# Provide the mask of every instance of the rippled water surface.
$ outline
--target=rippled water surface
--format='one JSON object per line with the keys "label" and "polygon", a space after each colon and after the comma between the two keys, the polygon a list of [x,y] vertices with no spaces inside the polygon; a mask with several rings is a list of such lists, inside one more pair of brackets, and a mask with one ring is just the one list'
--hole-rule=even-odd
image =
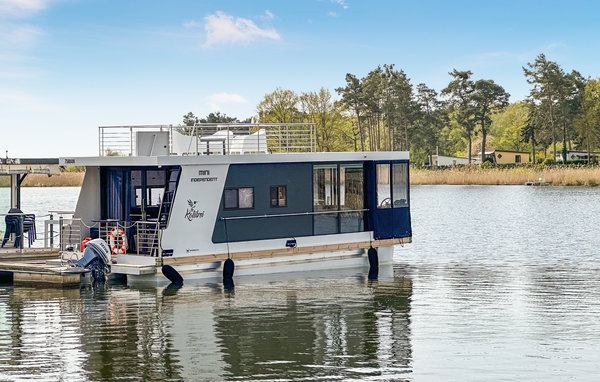
{"label": "rippled water surface", "polygon": [[[411,188],[413,243],[396,250],[394,268],[383,268],[379,282],[367,282],[364,270],[288,276],[289,280],[237,282],[234,293],[223,291],[220,285],[185,284],[182,289],[156,288],[140,289],[114,284],[97,287],[85,285],[75,289],[33,288],[0,284],[0,380],[38,379],[89,380],[289,380],[532,381],[598,381],[600,374],[600,203],[600,188],[583,188],[500,186],[489,187],[423,186]],[[50,201],[55,191],[45,191]]]}

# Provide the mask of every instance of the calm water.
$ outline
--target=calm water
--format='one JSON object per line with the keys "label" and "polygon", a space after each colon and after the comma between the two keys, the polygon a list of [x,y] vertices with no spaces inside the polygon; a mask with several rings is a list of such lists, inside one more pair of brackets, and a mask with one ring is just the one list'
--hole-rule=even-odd
{"label": "calm water", "polygon": [[[137,379],[174,380],[295,380],[528,381],[597,381],[600,377],[600,239],[600,189],[564,188],[420,186],[411,188],[414,243],[397,249],[394,268],[383,269],[379,282],[368,283],[361,272],[313,274],[314,279],[238,282],[234,293],[225,293],[219,285],[186,284],[180,291],[160,288],[139,289],[118,285],[61,290],[0,285],[0,380],[39,379],[90,380]],[[65,193],[46,189],[42,194],[51,201]]]}
{"label": "calm water", "polygon": [[[23,212],[35,214],[40,221],[37,228],[39,232],[43,232],[43,224],[41,221],[48,219],[48,210],[57,210],[70,211],[74,210],[79,193],[80,187],[58,187],[54,188],[34,187],[25,187],[21,189],[21,203]],[[10,208],[10,189],[6,187],[0,187],[0,213],[6,213]],[[4,231],[4,217],[0,218],[0,231]]]}

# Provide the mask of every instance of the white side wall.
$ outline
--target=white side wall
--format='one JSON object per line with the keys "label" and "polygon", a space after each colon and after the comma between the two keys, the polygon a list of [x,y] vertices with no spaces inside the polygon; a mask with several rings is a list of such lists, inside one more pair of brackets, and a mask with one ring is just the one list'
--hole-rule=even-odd
{"label": "white side wall", "polygon": [[441,156],[433,155],[432,157],[432,161],[434,166],[441,166],[462,165],[467,164],[469,163],[468,158],[462,158],[445,156]]}
{"label": "white side wall", "polygon": [[204,165],[202,166],[183,166],[174,203],[172,207],[168,228],[162,234],[162,249],[173,249],[176,256],[190,256],[214,252],[212,241],[213,232],[220,204],[229,165]]}
{"label": "white side wall", "polygon": [[[100,172],[98,167],[87,167],[74,215],[75,218],[81,218],[84,223],[89,226],[92,225],[92,220],[100,219],[101,210],[100,209],[101,205],[100,194]],[[82,237],[89,237],[89,229],[82,225]]]}

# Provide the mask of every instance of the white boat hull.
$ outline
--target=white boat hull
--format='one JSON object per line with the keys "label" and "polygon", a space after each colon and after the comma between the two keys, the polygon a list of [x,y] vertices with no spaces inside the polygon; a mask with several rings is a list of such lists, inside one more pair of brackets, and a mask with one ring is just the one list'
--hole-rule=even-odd
{"label": "white boat hull", "polygon": [[[369,263],[365,249],[355,249],[288,255],[282,255],[269,257],[237,259],[232,255],[235,265],[234,280],[256,276],[267,276],[298,272],[314,272],[326,270],[333,271],[352,268],[363,269],[365,273],[369,271]],[[113,276],[126,275],[128,285],[146,284],[159,285],[168,284],[169,280],[162,275],[160,268],[154,265],[143,265],[137,266],[130,264],[120,265],[113,265]],[[223,261],[212,260],[172,266],[182,275],[184,280],[198,280],[209,283],[221,283],[223,276]],[[378,247],[378,257],[380,265],[388,265],[393,263],[393,246]]]}

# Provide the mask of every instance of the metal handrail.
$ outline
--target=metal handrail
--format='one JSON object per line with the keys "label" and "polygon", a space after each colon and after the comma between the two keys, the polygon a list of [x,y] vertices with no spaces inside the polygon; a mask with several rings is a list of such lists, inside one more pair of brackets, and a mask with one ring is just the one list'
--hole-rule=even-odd
{"label": "metal handrail", "polygon": [[[95,220],[93,226],[98,225],[99,233],[100,238],[107,240],[109,235],[110,231],[116,228],[125,230],[132,229],[136,240],[136,252],[126,252],[130,255],[135,254],[142,256],[158,256],[159,252],[155,252],[160,248],[160,229],[158,221],[150,220],[141,220],[133,222],[130,224],[122,220],[114,219],[103,219],[99,220]],[[148,255],[141,253],[141,250],[148,250]]]}
{"label": "metal handrail", "polygon": [[[316,128],[314,123],[203,123],[192,126],[176,125],[103,126],[99,126],[99,156],[105,156],[110,151],[118,154],[129,156],[134,155],[134,147],[136,147],[136,133],[140,131],[156,132],[168,132],[168,143],[170,155],[175,151],[174,144],[174,133],[176,132],[190,137],[189,151],[177,154],[182,155],[192,155],[208,154],[217,152],[225,155],[236,154],[237,150],[233,149],[231,132],[237,137],[248,136],[265,128],[265,134],[257,135],[256,144],[256,151],[261,152],[263,147],[268,152],[316,152]],[[228,134],[220,141],[209,142],[204,139],[220,131],[224,131]],[[253,139],[252,142],[242,142],[243,148],[247,143],[251,148],[254,143]]]}
{"label": "metal handrail", "polygon": [[246,219],[265,218],[282,217],[295,216],[309,216],[327,214],[337,214],[355,212],[365,212],[370,209],[356,209],[354,210],[343,210],[321,211],[306,212],[294,213],[262,215],[241,216],[233,217],[223,217],[219,218],[223,221],[228,220],[239,220]]}

